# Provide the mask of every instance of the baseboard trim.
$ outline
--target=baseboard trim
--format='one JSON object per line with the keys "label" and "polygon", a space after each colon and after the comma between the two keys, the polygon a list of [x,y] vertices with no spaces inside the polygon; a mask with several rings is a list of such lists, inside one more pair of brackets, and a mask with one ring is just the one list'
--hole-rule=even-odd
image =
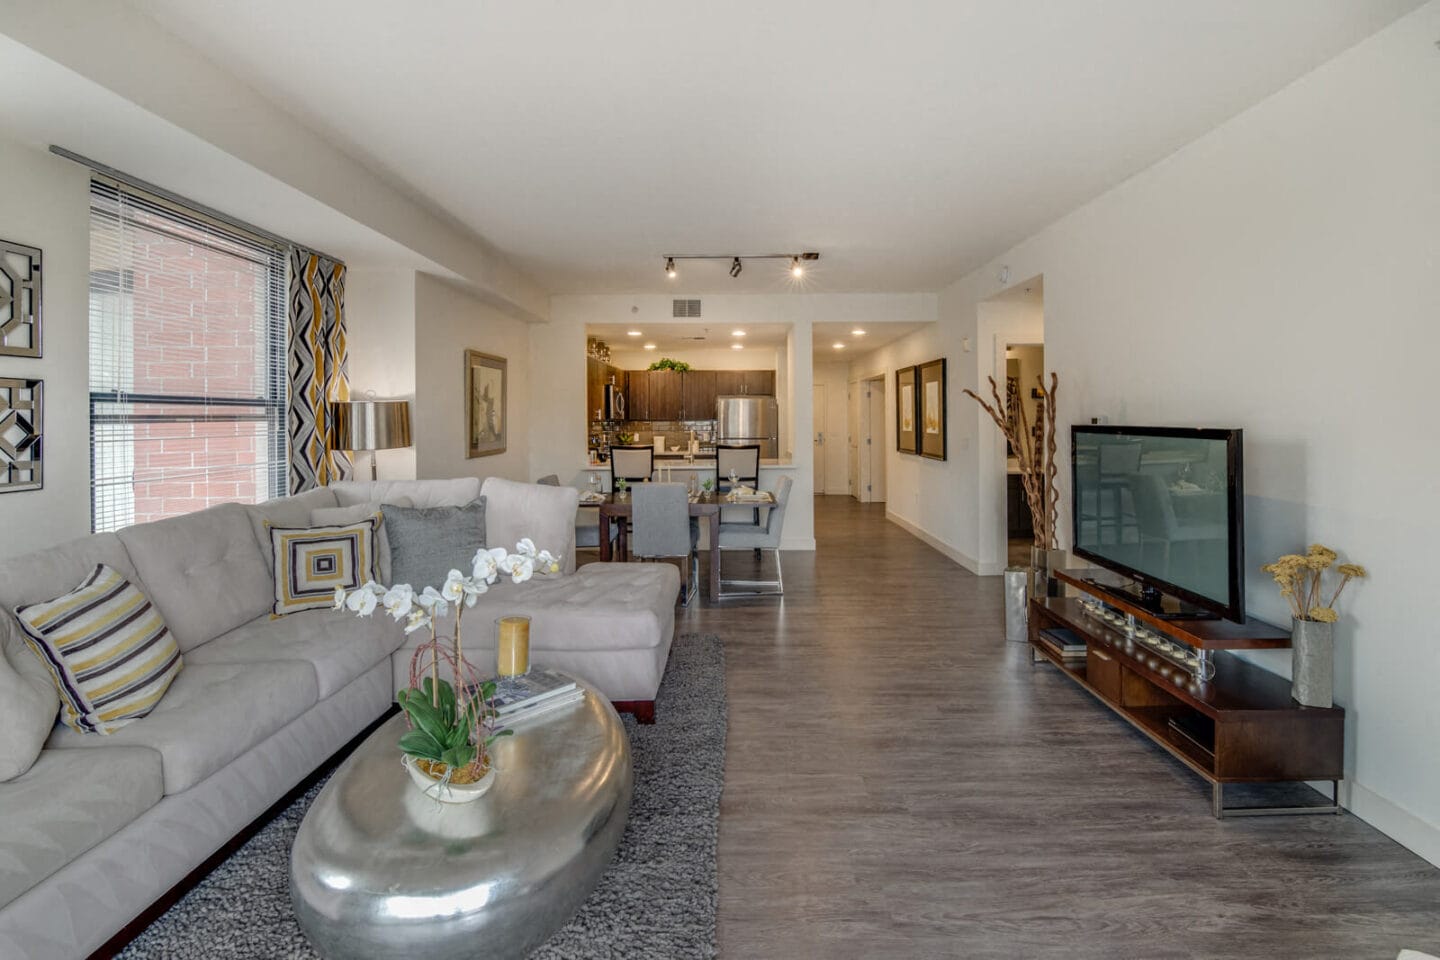
{"label": "baseboard trim", "polygon": [[912,522],[887,509],[885,518],[919,539],[971,572],[982,576],[997,575],[1003,572],[1003,567],[992,564],[984,564],[950,544],[931,534]]}
{"label": "baseboard trim", "polygon": [[785,538],[782,533],[781,549],[787,551],[806,551],[813,552],[817,549],[815,538]]}
{"label": "baseboard trim", "polygon": [[1440,826],[1428,822],[1353,780],[1342,781],[1340,793],[1341,805],[1348,811],[1435,866],[1440,867]]}

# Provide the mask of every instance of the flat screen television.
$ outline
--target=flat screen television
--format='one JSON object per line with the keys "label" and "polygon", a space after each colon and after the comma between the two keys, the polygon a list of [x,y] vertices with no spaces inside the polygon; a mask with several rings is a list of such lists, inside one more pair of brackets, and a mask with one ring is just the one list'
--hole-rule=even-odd
{"label": "flat screen television", "polygon": [[1159,616],[1175,618],[1221,617],[1240,622],[1245,621],[1242,430],[1079,425],[1071,428],[1073,553],[1132,580],[1134,600]]}

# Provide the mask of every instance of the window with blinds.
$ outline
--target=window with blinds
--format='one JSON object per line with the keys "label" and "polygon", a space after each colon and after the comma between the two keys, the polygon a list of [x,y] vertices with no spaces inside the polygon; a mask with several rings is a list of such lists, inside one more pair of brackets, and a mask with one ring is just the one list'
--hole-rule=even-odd
{"label": "window with blinds", "polygon": [[169,202],[98,177],[92,181],[90,233],[90,416],[92,471],[92,526],[96,533],[193,511],[221,502],[257,502],[285,494],[287,470],[286,393],[286,254],[281,246],[242,234]]}

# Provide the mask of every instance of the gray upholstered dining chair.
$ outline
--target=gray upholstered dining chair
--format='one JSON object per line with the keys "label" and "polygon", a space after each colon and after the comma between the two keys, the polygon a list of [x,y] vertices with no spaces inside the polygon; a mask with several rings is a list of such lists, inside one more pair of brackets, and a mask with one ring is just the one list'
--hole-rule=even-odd
{"label": "gray upholstered dining chair", "polygon": [[681,603],[688,606],[698,587],[698,565],[696,551],[699,527],[691,522],[688,492],[685,485],[677,483],[646,483],[636,486],[632,493],[633,531],[630,542],[630,556],[641,559],[678,558],[682,560],[683,583]]}
{"label": "gray upholstered dining chair", "polygon": [[[776,564],[776,580],[727,580],[724,576],[722,563],[720,598],[748,596],[779,596],[784,594],[780,546],[784,517],[794,479],[788,476],[781,476],[774,492],[775,505],[769,508],[763,525],[720,523],[718,539],[722,558],[726,550],[755,550],[757,554],[766,550],[774,551]],[[727,586],[754,588],[740,591],[726,591]]]}

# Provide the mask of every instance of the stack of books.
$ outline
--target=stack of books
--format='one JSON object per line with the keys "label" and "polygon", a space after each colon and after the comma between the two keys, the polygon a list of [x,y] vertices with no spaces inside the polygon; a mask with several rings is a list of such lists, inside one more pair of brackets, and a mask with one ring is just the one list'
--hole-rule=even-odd
{"label": "stack of books", "polygon": [[498,714],[496,721],[496,729],[508,728],[513,729],[542,717],[549,716],[584,698],[584,691],[568,676],[551,670],[533,670],[524,675],[496,678],[496,691],[493,702]]}
{"label": "stack of books", "polygon": [[1041,642],[1065,663],[1074,663],[1083,662],[1087,657],[1085,641],[1069,629],[1059,628],[1039,630],[1038,636]]}

